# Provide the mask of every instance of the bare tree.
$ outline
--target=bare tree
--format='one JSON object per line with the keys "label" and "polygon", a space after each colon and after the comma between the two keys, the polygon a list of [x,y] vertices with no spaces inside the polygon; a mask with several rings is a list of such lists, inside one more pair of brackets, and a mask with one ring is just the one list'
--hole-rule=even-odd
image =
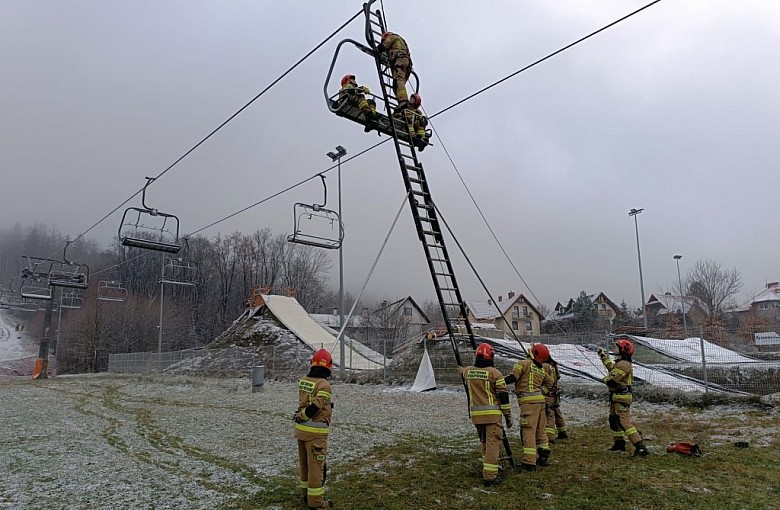
{"label": "bare tree", "polygon": [[708,259],[697,261],[691,269],[687,272],[684,285],[687,289],[686,294],[697,297],[704,303],[708,315],[713,316],[719,315],[722,311],[725,303],[742,289],[742,278],[736,268],[729,270],[723,268],[721,263]]}

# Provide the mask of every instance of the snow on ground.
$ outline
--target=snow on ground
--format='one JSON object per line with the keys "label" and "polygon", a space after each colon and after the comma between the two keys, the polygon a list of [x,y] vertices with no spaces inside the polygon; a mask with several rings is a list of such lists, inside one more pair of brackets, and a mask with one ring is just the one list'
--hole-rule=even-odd
{"label": "snow on ground", "polygon": [[692,337],[684,339],[661,339],[639,336],[629,335],[635,342],[646,346],[674,359],[691,362],[700,363],[702,358],[702,343],[704,348],[705,362],[710,363],[747,363],[756,362],[756,360],[697,337]]}
{"label": "snow on ground", "polygon": [[[130,375],[100,374],[59,377],[43,381],[0,381],[0,420],[3,430],[0,439],[0,509],[165,508],[211,509],[234,498],[261,490],[268,477],[278,475],[294,478],[297,461],[291,418],[298,398],[295,383],[267,381],[262,390],[252,394],[250,379],[219,379],[164,375]],[[365,454],[369,449],[418,434],[468,438],[474,431],[465,413],[465,395],[458,386],[425,393],[413,393],[406,388],[333,383],[335,407],[328,462],[342,465]],[[562,406],[570,427],[595,426],[604,428],[605,441],[610,441],[606,421],[606,401],[564,396]],[[675,407],[644,402],[633,411],[639,423],[649,413],[675,413]],[[744,415],[743,409],[706,411],[715,419],[729,414]],[[513,443],[520,444],[519,426],[508,431]],[[513,403],[513,413],[517,419],[517,403]],[[739,427],[750,427],[747,419]]]}
{"label": "snow on ground", "polygon": [[38,352],[37,339],[27,331],[17,331],[17,326],[20,322],[12,316],[6,310],[0,309],[0,375],[27,375],[31,374]]}

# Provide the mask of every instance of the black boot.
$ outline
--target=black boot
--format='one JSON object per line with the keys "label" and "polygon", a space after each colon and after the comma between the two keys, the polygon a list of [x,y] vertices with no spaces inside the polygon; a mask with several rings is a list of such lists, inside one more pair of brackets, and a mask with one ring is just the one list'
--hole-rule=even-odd
{"label": "black boot", "polygon": [[531,472],[536,470],[536,465],[524,463],[521,463],[521,468],[522,470]]}
{"label": "black boot", "polygon": [[537,453],[538,457],[537,461],[537,465],[544,467],[549,466],[549,461],[550,451],[549,449],[537,448]]}
{"label": "black boot", "polygon": [[609,448],[609,451],[627,451],[626,446],[625,440],[620,439],[622,440],[615,440],[611,448]]}
{"label": "black boot", "polygon": [[557,435],[557,439],[568,439],[569,436],[568,435],[566,431],[559,431]]}
{"label": "black boot", "polygon": [[491,486],[499,485],[503,482],[503,478],[498,477],[493,480],[483,480],[483,485],[488,487]]}
{"label": "black boot", "polygon": [[634,456],[648,456],[650,452],[648,450],[643,441],[639,441],[633,446],[635,447]]}
{"label": "black boot", "polygon": [[374,129],[377,129],[377,125],[378,115],[376,112],[365,112],[366,123],[364,127],[364,132],[369,132]]}

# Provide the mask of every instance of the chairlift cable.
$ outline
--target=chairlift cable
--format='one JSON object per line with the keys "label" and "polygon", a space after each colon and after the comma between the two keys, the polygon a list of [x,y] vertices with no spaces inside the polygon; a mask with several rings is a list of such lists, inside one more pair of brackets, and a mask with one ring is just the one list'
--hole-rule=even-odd
{"label": "chairlift cable", "polygon": [[342,324],[332,350],[335,350],[335,346],[338,345],[350,320],[354,313],[355,309],[363,294],[378,263],[390,237],[396,226],[398,220],[406,205],[408,198],[408,193],[405,193],[401,205],[397,213],[373,263],[366,277],[360,292],[353,302],[353,304],[343,324]]}
{"label": "chairlift cable", "polygon": [[[601,32],[629,18],[655,4],[662,0],[654,0],[654,1],[632,12],[565,46],[493,83],[439,111],[429,116],[429,120],[456,107],[480,94],[513,77],[592,37]],[[190,235],[198,233],[257,206],[316,177],[316,175],[326,173],[336,168],[338,165],[333,165],[325,170],[321,171],[309,178],[264,199],[246,207],[232,214],[214,222],[191,233]],[[386,139],[373,145],[350,157],[342,160],[342,164],[350,161],[372,150],[390,140],[391,138]]]}
{"label": "chairlift cable", "polygon": [[[541,302],[519,271],[511,259],[506,250],[488,221],[464,179],[441,137],[433,124],[429,122],[434,133],[457,175],[467,192],[471,200],[500,249],[511,266],[536,303],[541,306]],[[562,334],[565,333],[561,325],[555,322],[556,325]]]}
{"label": "chairlift cable", "polygon": [[[247,103],[234,113],[186,152],[156,176],[152,180],[157,180],[165,174],[215,134],[290,73],[354,20],[363,13],[362,8],[354,15],[312,49]],[[138,190],[132,195],[75,238],[73,242],[77,241],[96,227],[142,192],[144,188]]]}
{"label": "chairlift cable", "polygon": [[[188,234],[185,237],[194,235],[200,232],[225,221],[251,209],[308,182],[321,176],[332,170],[336,169],[339,165],[334,165],[326,169],[318,172],[309,177],[271,195],[261,200],[243,208],[233,213],[196,230]],[[349,157],[342,160],[342,165],[383,144],[391,140],[391,138],[387,138],[382,141],[375,144]]]}
{"label": "chairlift cable", "polygon": [[662,0],[654,0],[648,4],[592,32],[546,56],[512,73],[464,98],[441,110],[430,117],[431,118],[446,112],[467,101],[529,69],[555,56],[580,43],[621,22],[660,2]]}
{"label": "chairlift cable", "polygon": [[[433,205],[439,217],[457,246],[474,274],[491,300],[495,303],[500,315],[501,314],[496,301],[493,297],[481,276],[480,276],[471,260],[466,253],[463,247],[441,212],[437,204],[434,201]],[[522,342],[512,328],[510,326],[510,330],[514,338],[518,343],[523,351],[530,357],[532,356],[526,351],[522,344]]]}

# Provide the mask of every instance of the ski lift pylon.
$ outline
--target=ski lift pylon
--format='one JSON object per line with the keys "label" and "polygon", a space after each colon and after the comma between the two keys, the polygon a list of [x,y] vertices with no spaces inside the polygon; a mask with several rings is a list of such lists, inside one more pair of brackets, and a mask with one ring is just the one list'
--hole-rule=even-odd
{"label": "ski lift pylon", "polygon": [[308,204],[299,202],[294,204],[294,232],[287,237],[288,242],[301,244],[328,249],[338,249],[341,245],[344,235],[343,224],[339,215],[336,211],[325,208],[327,201],[327,187],[324,174],[319,174],[323,184],[324,192],[323,204]]}
{"label": "ski lift pylon", "polygon": [[142,193],[142,208],[132,207],[125,210],[118,232],[120,243],[125,246],[177,254],[181,248],[179,241],[179,221],[177,217],[149,207],[145,203],[145,195],[147,187],[157,178],[146,177],[147,181]]}

